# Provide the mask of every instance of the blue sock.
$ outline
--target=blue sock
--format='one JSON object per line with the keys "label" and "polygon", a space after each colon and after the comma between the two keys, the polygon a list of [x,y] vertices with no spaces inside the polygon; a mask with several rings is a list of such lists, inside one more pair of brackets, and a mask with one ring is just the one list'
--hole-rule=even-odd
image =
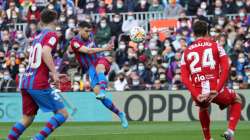
{"label": "blue sock", "polygon": [[66,119],[63,115],[58,113],[59,114],[56,114],[48,121],[46,125],[35,137],[35,138],[39,140],[43,140],[50,135],[53,131],[55,129],[65,122],[66,120]]}
{"label": "blue sock", "polygon": [[7,140],[14,140],[18,139],[20,135],[24,132],[26,128],[22,123],[18,122],[12,127],[12,128],[9,133],[8,136]]}
{"label": "blue sock", "polygon": [[109,109],[111,111],[118,115],[119,115],[120,112],[116,107],[111,100],[106,97],[105,98],[101,100],[101,101],[105,107]]}
{"label": "blue sock", "polygon": [[105,91],[107,87],[107,83],[108,83],[105,75],[104,72],[100,72],[99,74],[98,72],[98,76],[100,88],[101,92],[104,92]]}

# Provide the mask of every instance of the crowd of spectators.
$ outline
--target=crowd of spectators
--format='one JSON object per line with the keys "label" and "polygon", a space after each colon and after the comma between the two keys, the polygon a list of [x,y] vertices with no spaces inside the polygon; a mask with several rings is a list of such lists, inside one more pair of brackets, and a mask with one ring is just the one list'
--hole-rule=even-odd
{"label": "crowd of spectators", "polygon": [[[192,23],[199,19],[207,21],[210,26],[209,35],[221,45],[225,49],[231,60],[231,69],[228,84],[232,89],[245,89],[250,87],[250,19],[248,15],[250,12],[250,0],[146,0],[47,0],[0,0],[0,91],[3,92],[17,91],[17,83],[24,72],[28,62],[28,56],[29,48],[33,39],[39,32],[40,11],[44,8],[52,9],[58,12],[58,18],[59,24],[56,30],[59,37],[59,43],[56,49],[54,56],[56,67],[59,72],[67,74],[71,78],[71,83],[62,83],[61,87],[63,91],[90,91],[90,83],[88,75],[82,73],[79,65],[75,60],[74,54],[68,52],[69,41],[77,32],[77,23],[82,20],[93,24],[94,29],[95,39],[99,47],[105,47],[112,37],[116,37],[115,45],[115,49],[112,53],[114,59],[112,64],[110,73],[107,76],[110,82],[108,89],[117,91],[154,89],[157,90],[177,90],[186,88],[181,84],[180,73],[180,61],[182,53],[194,39],[193,34],[191,29]],[[163,41],[159,39],[159,34],[153,31],[149,33],[146,40],[140,44],[135,44],[129,40],[128,33],[132,27],[143,25],[145,22],[135,19],[134,12],[151,12],[153,11],[163,12],[169,17],[173,17],[177,18],[180,24],[175,28],[169,28],[164,31],[166,37]],[[15,23],[27,23],[26,31],[20,30],[15,30]],[[97,21],[93,20],[91,14],[98,13],[101,18]],[[231,20],[227,18],[226,14],[235,14],[235,18]],[[120,13],[127,12],[127,16],[124,20]],[[107,13],[114,13],[111,19],[107,18]],[[207,18],[207,15],[214,15],[213,18]]]}

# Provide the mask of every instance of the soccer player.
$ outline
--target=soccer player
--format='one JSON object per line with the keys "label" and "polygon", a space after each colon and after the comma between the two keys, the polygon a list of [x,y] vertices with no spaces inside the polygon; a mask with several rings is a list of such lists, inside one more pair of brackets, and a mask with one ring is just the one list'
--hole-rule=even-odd
{"label": "soccer player", "polygon": [[109,72],[112,59],[111,57],[107,57],[107,58],[100,55],[100,52],[108,51],[112,51],[113,49],[113,45],[109,44],[107,47],[103,48],[97,48],[97,47],[94,41],[92,31],[92,25],[86,22],[82,22],[78,24],[79,32],[71,41],[70,44],[70,49],[72,49],[75,54],[76,58],[79,62],[80,63],[83,70],[83,72],[88,72],[90,78],[91,84],[91,86],[93,90],[96,95],[96,98],[102,102],[104,106],[110,110],[114,113],[120,118],[122,126],[127,129],[128,125],[128,124],[125,113],[118,110],[113,103],[109,98],[105,97],[105,94],[108,82],[105,75]]}
{"label": "soccer player", "polygon": [[31,47],[29,50],[29,63],[27,67],[26,71],[20,82],[19,86],[21,90],[23,115],[21,121],[16,123],[11,129],[7,139],[10,140],[17,140],[27,127],[31,125],[39,108],[46,112],[54,112],[54,116],[50,118],[44,128],[31,139],[38,140],[43,140],[51,134],[54,130],[65,122],[68,116],[68,114],[61,100],[59,95],[50,88],[49,79],[49,75],[51,75],[53,81],[58,87],[59,80],[59,76],[56,71],[52,55],[52,50],[56,48],[58,40],[58,38],[55,31],[54,32],[57,22],[57,13],[54,11],[45,9],[41,13],[41,22],[42,30],[40,34],[35,37]]}
{"label": "soccer player", "polygon": [[193,30],[196,37],[196,40],[184,51],[181,62],[181,75],[182,81],[187,88],[191,93],[193,99],[196,103],[199,108],[199,117],[205,139],[206,140],[211,140],[210,127],[210,118],[208,108],[211,102],[216,103],[222,110],[229,107],[230,117],[228,125],[228,129],[224,132],[223,137],[227,140],[233,140],[235,130],[238,122],[240,118],[241,110],[241,100],[239,96],[232,90],[228,89],[225,85],[228,77],[229,69],[229,59],[223,48],[218,44],[212,40],[206,37],[208,29],[207,23],[203,21],[196,21],[193,26]]}

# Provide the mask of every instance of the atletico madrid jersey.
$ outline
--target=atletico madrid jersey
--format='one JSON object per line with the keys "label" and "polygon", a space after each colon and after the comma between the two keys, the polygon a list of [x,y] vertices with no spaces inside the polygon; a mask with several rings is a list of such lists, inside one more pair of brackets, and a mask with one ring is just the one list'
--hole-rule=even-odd
{"label": "atletico madrid jersey", "polygon": [[210,92],[210,90],[216,90],[219,80],[223,74],[220,74],[220,66],[224,63],[230,63],[228,62],[222,62],[223,58],[227,56],[224,49],[218,44],[212,40],[210,39],[205,38],[202,38],[198,39],[194,42],[184,51],[181,62],[182,72],[187,73],[189,73],[189,77],[181,77],[185,80],[190,80],[192,85],[195,87],[202,88],[202,92]]}

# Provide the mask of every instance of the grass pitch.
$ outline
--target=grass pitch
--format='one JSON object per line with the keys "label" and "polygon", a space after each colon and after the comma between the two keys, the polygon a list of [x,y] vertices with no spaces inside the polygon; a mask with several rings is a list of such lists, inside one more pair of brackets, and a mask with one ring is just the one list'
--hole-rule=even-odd
{"label": "grass pitch", "polygon": [[[121,128],[120,123],[104,122],[86,123],[68,122],[54,132],[47,140],[203,140],[203,139],[199,122],[130,122],[129,128],[125,129]],[[250,122],[239,122],[238,129],[236,133],[236,140],[250,140]],[[215,140],[225,140],[219,136],[224,132],[227,125],[226,122],[212,122],[212,135]],[[23,135],[20,139],[23,140],[28,140],[43,127],[44,123],[34,123]],[[5,139],[8,132],[13,123],[0,123],[0,140]]]}

